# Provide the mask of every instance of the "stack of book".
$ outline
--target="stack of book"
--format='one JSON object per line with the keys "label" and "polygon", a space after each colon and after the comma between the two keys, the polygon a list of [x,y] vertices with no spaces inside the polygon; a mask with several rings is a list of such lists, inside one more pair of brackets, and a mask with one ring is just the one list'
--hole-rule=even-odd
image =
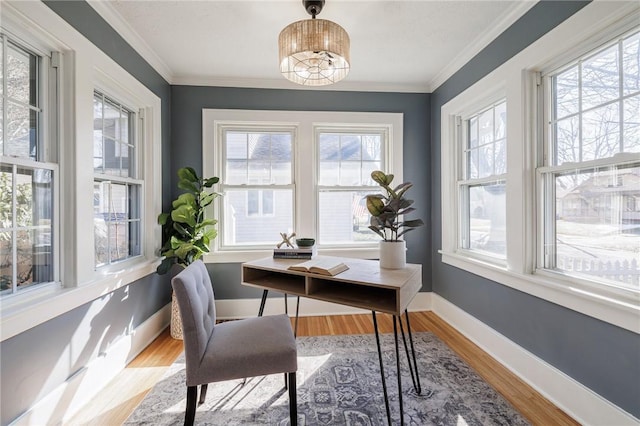
{"label": "stack of book", "polygon": [[275,248],[273,252],[273,258],[299,259],[312,259],[316,252],[315,246],[310,247],[298,248]]}

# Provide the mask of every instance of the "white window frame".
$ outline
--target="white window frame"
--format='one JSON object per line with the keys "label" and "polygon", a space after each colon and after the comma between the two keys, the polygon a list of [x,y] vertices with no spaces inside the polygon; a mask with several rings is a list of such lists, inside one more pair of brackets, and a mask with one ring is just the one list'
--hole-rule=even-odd
{"label": "white window frame", "polygon": [[[493,110],[497,104],[505,102],[504,91],[499,90],[482,101],[474,102],[467,106],[455,117],[456,147],[455,154],[457,158],[455,162],[457,181],[456,185],[457,197],[457,244],[456,251],[463,255],[501,266],[506,266],[506,259],[488,252],[470,248],[468,243],[470,208],[468,196],[469,188],[479,185],[506,182],[508,174],[504,173],[480,178],[468,178],[467,161],[468,129],[468,122],[471,117],[479,115],[488,110]],[[505,134],[505,146],[507,141]]]}
{"label": "white window frame", "polygon": [[[106,264],[96,265],[96,268],[107,268],[112,265],[121,263],[136,257],[144,255],[145,244],[143,237],[142,228],[145,222],[143,217],[144,205],[145,184],[143,162],[144,164],[143,152],[145,151],[144,128],[144,113],[138,112],[144,110],[144,106],[137,110],[121,101],[107,92],[96,89],[94,95],[98,94],[102,96],[103,103],[109,100],[117,105],[120,109],[129,112],[132,120],[129,126],[133,128],[129,136],[134,139],[127,144],[133,145],[134,151],[132,166],[134,171],[134,177],[107,174],[94,172],[93,178],[94,184],[109,185],[113,183],[121,185],[127,185],[127,191],[129,195],[130,187],[136,187],[139,189],[136,202],[140,211],[140,216],[139,220],[126,219],[127,227],[132,222],[139,222],[138,231],[138,235],[133,236],[141,242],[140,252],[115,261],[110,259]],[[94,251],[94,264],[95,262],[95,249]],[[130,242],[132,235],[129,235]]]}
{"label": "white window frame", "polygon": [[[59,53],[49,40],[41,39],[18,28],[12,20],[2,21],[2,31],[8,39],[21,48],[38,57],[38,100],[39,108],[37,144],[38,158],[34,160],[22,157],[5,157],[0,153],[2,164],[34,170],[41,169],[51,171],[53,178],[51,206],[52,210],[52,235],[51,246],[52,254],[51,258],[53,273],[53,281],[46,283],[39,283],[13,293],[8,293],[2,296],[3,303],[15,297],[21,297],[29,292],[60,287],[59,253],[60,245],[59,229],[60,215],[59,193],[60,183],[58,156],[57,124],[54,119],[58,113],[58,96],[57,89],[60,76],[55,62],[59,59]],[[5,115],[7,110],[2,110]],[[14,280],[16,279],[14,270]]]}
{"label": "white window frame", "polygon": [[[393,124],[379,123],[366,126],[346,124],[344,125],[322,125],[324,124],[313,125],[313,131],[314,137],[313,141],[316,158],[315,165],[317,172],[315,182],[319,182],[319,165],[320,161],[318,157],[319,149],[319,138],[322,133],[357,134],[355,135],[370,134],[375,134],[380,135],[382,139],[381,161],[382,167],[380,168],[388,174],[393,172],[388,172],[385,165],[388,164],[387,156],[393,147],[387,145],[392,143],[393,139],[391,135],[393,131]],[[332,243],[326,243],[322,246],[322,242],[319,237],[320,227],[319,213],[316,219],[315,234],[319,249],[326,248],[345,250],[350,249],[359,250],[378,246],[379,236],[374,236],[372,241]],[[321,192],[372,192],[379,193],[382,189],[372,180],[370,185],[349,186],[345,185],[316,185],[316,205],[319,206]],[[398,185],[402,182],[401,177],[396,175],[393,182],[393,186]]]}
{"label": "white window frame", "polygon": [[[318,128],[344,128],[349,125],[356,129],[389,127],[389,139],[384,157],[387,161],[387,173],[394,173],[398,182],[402,182],[402,137],[403,113],[327,112],[203,109],[203,176],[220,176],[223,169],[222,144],[220,140],[220,128],[233,125],[244,125],[292,127],[296,129],[297,144],[293,147],[294,179],[295,184],[294,197],[294,229],[297,235],[314,236],[317,228],[317,156],[315,140],[315,133]],[[257,248],[227,249],[221,246],[220,238],[216,238],[212,246],[212,252],[204,256],[205,262],[243,262],[271,255],[273,249]],[[365,258],[378,258],[378,249],[377,244],[366,247],[333,247],[319,248],[319,254]],[[216,202],[206,213],[220,221],[222,202]],[[277,234],[274,238],[274,248],[280,238]]]}
{"label": "white window frame", "polygon": [[[536,169],[541,155],[539,142],[543,132],[542,119],[543,115],[542,100],[538,89],[540,71],[556,67],[572,58],[576,58],[636,25],[640,16],[640,6],[630,3],[592,2],[552,30],[445,104],[441,110],[441,150],[442,250],[442,262],[496,282],[640,334],[640,292],[597,285],[592,282],[542,270],[538,266],[538,242],[543,231],[537,207],[542,203],[537,190],[540,183],[536,178]],[[507,217],[507,261],[504,266],[466,255],[458,249],[457,219],[449,213],[458,210],[456,194],[456,116],[500,91],[504,91],[507,104],[507,183],[506,193],[509,210]]]}
{"label": "white window frame", "polygon": [[[55,231],[60,237],[60,244],[56,247],[59,285],[37,287],[21,296],[14,297],[0,304],[1,341],[7,339],[155,272],[159,260],[158,251],[161,239],[161,229],[156,222],[157,215],[161,210],[161,100],[141,83],[72,27],[42,2],[2,2],[2,27],[4,31],[18,35],[31,44],[42,43],[53,51],[58,51],[58,114],[53,125],[59,144],[57,156],[59,169],[55,206],[64,202]],[[94,266],[93,215],[93,127],[93,93],[96,88],[116,96],[129,105],[140,105],[139,112],[145,117],[142,174],[146,183],[142,216],[143,255],[96,271]]]}

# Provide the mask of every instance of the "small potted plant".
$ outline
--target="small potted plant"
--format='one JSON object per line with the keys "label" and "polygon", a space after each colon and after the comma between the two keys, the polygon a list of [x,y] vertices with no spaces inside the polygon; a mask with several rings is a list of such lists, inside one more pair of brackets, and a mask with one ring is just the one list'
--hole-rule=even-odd
{"label": "small potted plant", "polygon": [[[164,257],[157,269],[158,274],[165,274],[171,271],[176,274],[175,267],[185,268],[190,264],[209,252],[209,244],[217,235],[217,231],[214,227],[218,220],[205,218],[205,210],[220,194],[209,190],[213,185],[219,182],[219,177],[200,178],[192,167],[185,167],[178,170],[178,187],[185,192],[172,202],[172,209],[170,213],[161,213],[158,217],[158,222],[162,227],[162,231],[164,244],[159,252]],[[177,339],[182,339],[182,328],[175,298],[172,298],[171,336]]]}
{"label": "small potted plant", "polygon": [[366,197],[368,210],[371,215],[369,228],[383,239],[380,243],[380,267],[390,269],[401,269],[406,265],[406,242],[399,238],[425,223],[420,219],[408,220],[401,220],[402,216],[415,211],[415,207],[411,207],[414,201],[406,198],[405,193],[414,185],[409,182],[405,182],[393,188],[390,186],[394,178],[394,174],[386,174],[381,171],[373,171],[371,175],[372,179],[381,186],[385,193],[368,195]]}

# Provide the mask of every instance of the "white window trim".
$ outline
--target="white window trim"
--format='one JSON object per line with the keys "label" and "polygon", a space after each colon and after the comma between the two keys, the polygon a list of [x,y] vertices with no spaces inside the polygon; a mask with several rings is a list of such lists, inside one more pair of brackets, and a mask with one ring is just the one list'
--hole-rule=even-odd
{"label": "white window trim", "polygon": [[[55,201],[64,204],[63,212],[56,208],[60,223],[55,231],[65,239],[62,247],[56,247],[59,257],[60,283],[27,291],[23,295],[5,300],[0,304],[0,318],[1,340],[7,339],[155,272],[159,259],[157,251],[161,240],[161,229],[156,224],[156,217],[161,208],[161,102],[159,98],[84,37],[42,2],[4,1],[2,5],[2,26],[12,33],[25,34],[27,41],[36,44],[39,40],[60,53],[60,86],[58,104],[58,142],[59,191]],[[93,255],[88,260],[87,253],[94,253],[93,238],[93,221],[81,219],[93,216],[93,146],[90,142],[93,136],[93,92],[97,85],[114,88],[124,101],[144,106],[146,140],[144,150],[143,174],[146,183],[142,216],[147,225],[143,230],[144,255],[98,271],[94,268]]]}
{"label": "white window trim", "polygon": [[[443,106],[441,115],[442,243],[442,262],[496,282],[640,334],[640,292],[603,286],[586,280],[536,269],[538,229],[536,178],[537,141],[542,131],[538,117],[541,111],[537,83],[539,72],[571,57],[598,46],[617,31],[637,23],[640,16],[640,6],[633,3],[592,2],[564,22]],[[455,117],[500,90],[504,90],[507,102],[507,194],[510,213],[507,217],[507,265],[499,266],[457,250],[457,220],[449,212],[457,211],[456,168]]]}
{"label": "white window trim", "polygon": [[[365,128],[378,128],[389,126],[389,142],[385,154],[389,167],[385,172],[395,174],[397,182],[402,182],[402,169],[403,113],[385,113],[306,111],[231,110],[217,109],[203,109],[203,176],[220,176],[223,165],[222,160],[215,153],[217,133],[216,128],[220,125],[233,123],[296,126],[299,143],[293,150],[295,158],[294,180],[296,184],[298,199],[294,208],[294,224],[299,235],[315,235],[316,223],[304,218],[315,217],[317,202],[316,191],[301,190],[300,182],[317,182],[316,158],[314,138],[316,128],[332,128],[349,125],[353,125]],[[216,238],[212,247],[212,252],[204,256],[205,262],[217,263],[232,262],[244,262],[272,255],[272,250],[253,249],[221,251]],[[319,254],[365,258],[378,258],[378,247],[361,248],[346,247],[320,249]],[[208,210],[207,214],[219,219],[220,215],[221,202],[216,201],[213,207]],[[274,247],[279,237],[275,236]]]}

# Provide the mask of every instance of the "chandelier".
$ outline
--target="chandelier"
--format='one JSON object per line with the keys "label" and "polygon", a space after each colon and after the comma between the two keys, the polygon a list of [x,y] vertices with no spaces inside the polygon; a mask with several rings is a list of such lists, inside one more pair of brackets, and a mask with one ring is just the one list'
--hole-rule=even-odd
{"label": "chandelier", "polygon": [[280,71],[284,77],[295,83],[308,86],[319,86],[333,84],[345,78],[349,72],[350,64],[350,41],[349,36],[343,28],[334,22],[315,18],[321,11],[326,0],[302,0],[303,5],[312,18],[292,23],[283,29],[279,36],[279,49]]}

